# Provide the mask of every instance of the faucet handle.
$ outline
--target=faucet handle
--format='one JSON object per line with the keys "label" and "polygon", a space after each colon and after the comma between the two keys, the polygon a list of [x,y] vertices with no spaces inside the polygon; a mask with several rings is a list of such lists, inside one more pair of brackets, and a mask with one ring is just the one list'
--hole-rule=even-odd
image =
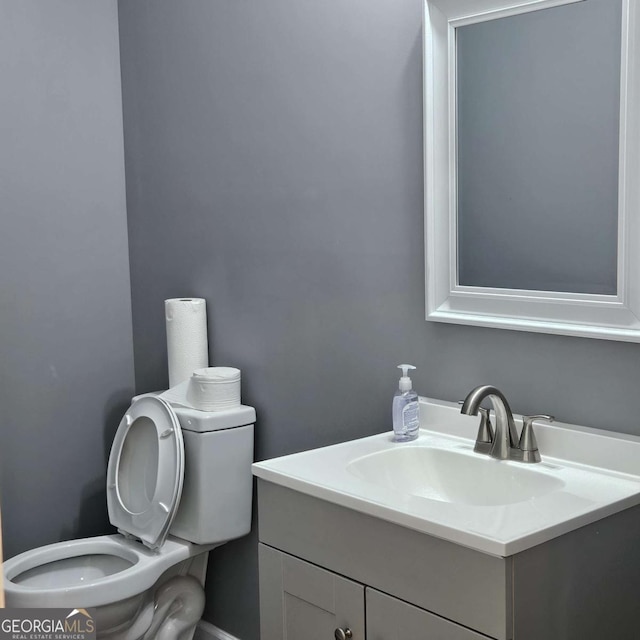
{"label": "faucet handle", "polygon": [[550,422],[554,422],[555,418],[549,415],[537,414],[538,415],[523,416],[523,426],[518,447],[524,452],[530,452],[528,456],[525,456],[525,461],[539,462],[540,458],[537,443],[533,429],[533,422],[536,420],[544,420]]}

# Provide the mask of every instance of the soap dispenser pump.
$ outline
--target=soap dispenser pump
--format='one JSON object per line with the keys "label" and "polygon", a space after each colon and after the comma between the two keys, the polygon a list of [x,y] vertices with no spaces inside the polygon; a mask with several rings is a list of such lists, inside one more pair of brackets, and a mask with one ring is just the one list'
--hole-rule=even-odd
{"label": "soap dispenser pump", "polygon": [[413,440],[417,438],[419,434],[419,406],[418,395],[412,388],[412,383],[411,379],[408,375],[408,370],[415,370],[417,367],[407,364],[398,365],[398,368],[403,370],[403,374],[399,381],[399,387],[393,398],[392,409],[392,413],[394,437],[394,442],[405,442]]}

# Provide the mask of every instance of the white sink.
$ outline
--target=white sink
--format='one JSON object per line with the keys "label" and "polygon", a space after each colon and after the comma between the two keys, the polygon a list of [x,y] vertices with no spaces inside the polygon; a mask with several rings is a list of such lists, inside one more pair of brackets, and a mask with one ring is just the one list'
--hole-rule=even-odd
{"label": "white sink", "polygon": [[511,555],[640,503],[640,438],[572,425],[555,424],[535,424],[535,430],[543,462],[532,464],[495,460],[472,451],[479,418],[461,415],[456,404],[421,398],[421,427],[419,439],[408,443],[395,443],[387,433],[253,464],[254,476],[363,513],[498,556]]}
{"label": "white sink", "polygon": [[565,485],[564,481],[548,472],[533,470],[532,466],[514,462],[503,463],[484,456],[480,457],[466,448],[458,451],[426,446],[415,446],[390,449],[358,458],[347,464],[347,470],[356,477],[372,484],[416,497],[450,503],[480,506],[492,506],[512,504],[537,498],[554,491],[560,491]]}

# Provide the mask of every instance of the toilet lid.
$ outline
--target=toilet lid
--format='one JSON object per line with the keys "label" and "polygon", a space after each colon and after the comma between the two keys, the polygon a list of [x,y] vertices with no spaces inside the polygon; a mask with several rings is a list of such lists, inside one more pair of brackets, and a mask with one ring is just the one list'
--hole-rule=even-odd
{"label": "toilet lid", "polygon": [[169,404],[159,397],[144,396],[133,403],[122,418],[113,442],[107,472],[107,499],[110,521],[121,533],[137,537],[147,546],[154,549],[163,545],[177,511],[182,491],[184,472],[184,446],[181,428],[177,416]]}

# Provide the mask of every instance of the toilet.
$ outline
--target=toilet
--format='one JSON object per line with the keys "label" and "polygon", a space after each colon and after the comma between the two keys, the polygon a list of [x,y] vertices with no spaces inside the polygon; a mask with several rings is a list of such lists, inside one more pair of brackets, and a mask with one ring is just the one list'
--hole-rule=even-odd
{"label": "toilet", "polygon": [[3,563],[7,607],[90,609],[96,625],[97,637],[112,640],[190,640],[204,609],[204,582],[209,550],[248,533],[251,527],[253,436],[256,410],[245,405],[223,411],[205,412],[171,405],[162,398],[149,394],[136,397],[120,422],[112,447],[107,472],[107,505],[111,523],[119,530],[117,534],[60,542],[23,553]]}

